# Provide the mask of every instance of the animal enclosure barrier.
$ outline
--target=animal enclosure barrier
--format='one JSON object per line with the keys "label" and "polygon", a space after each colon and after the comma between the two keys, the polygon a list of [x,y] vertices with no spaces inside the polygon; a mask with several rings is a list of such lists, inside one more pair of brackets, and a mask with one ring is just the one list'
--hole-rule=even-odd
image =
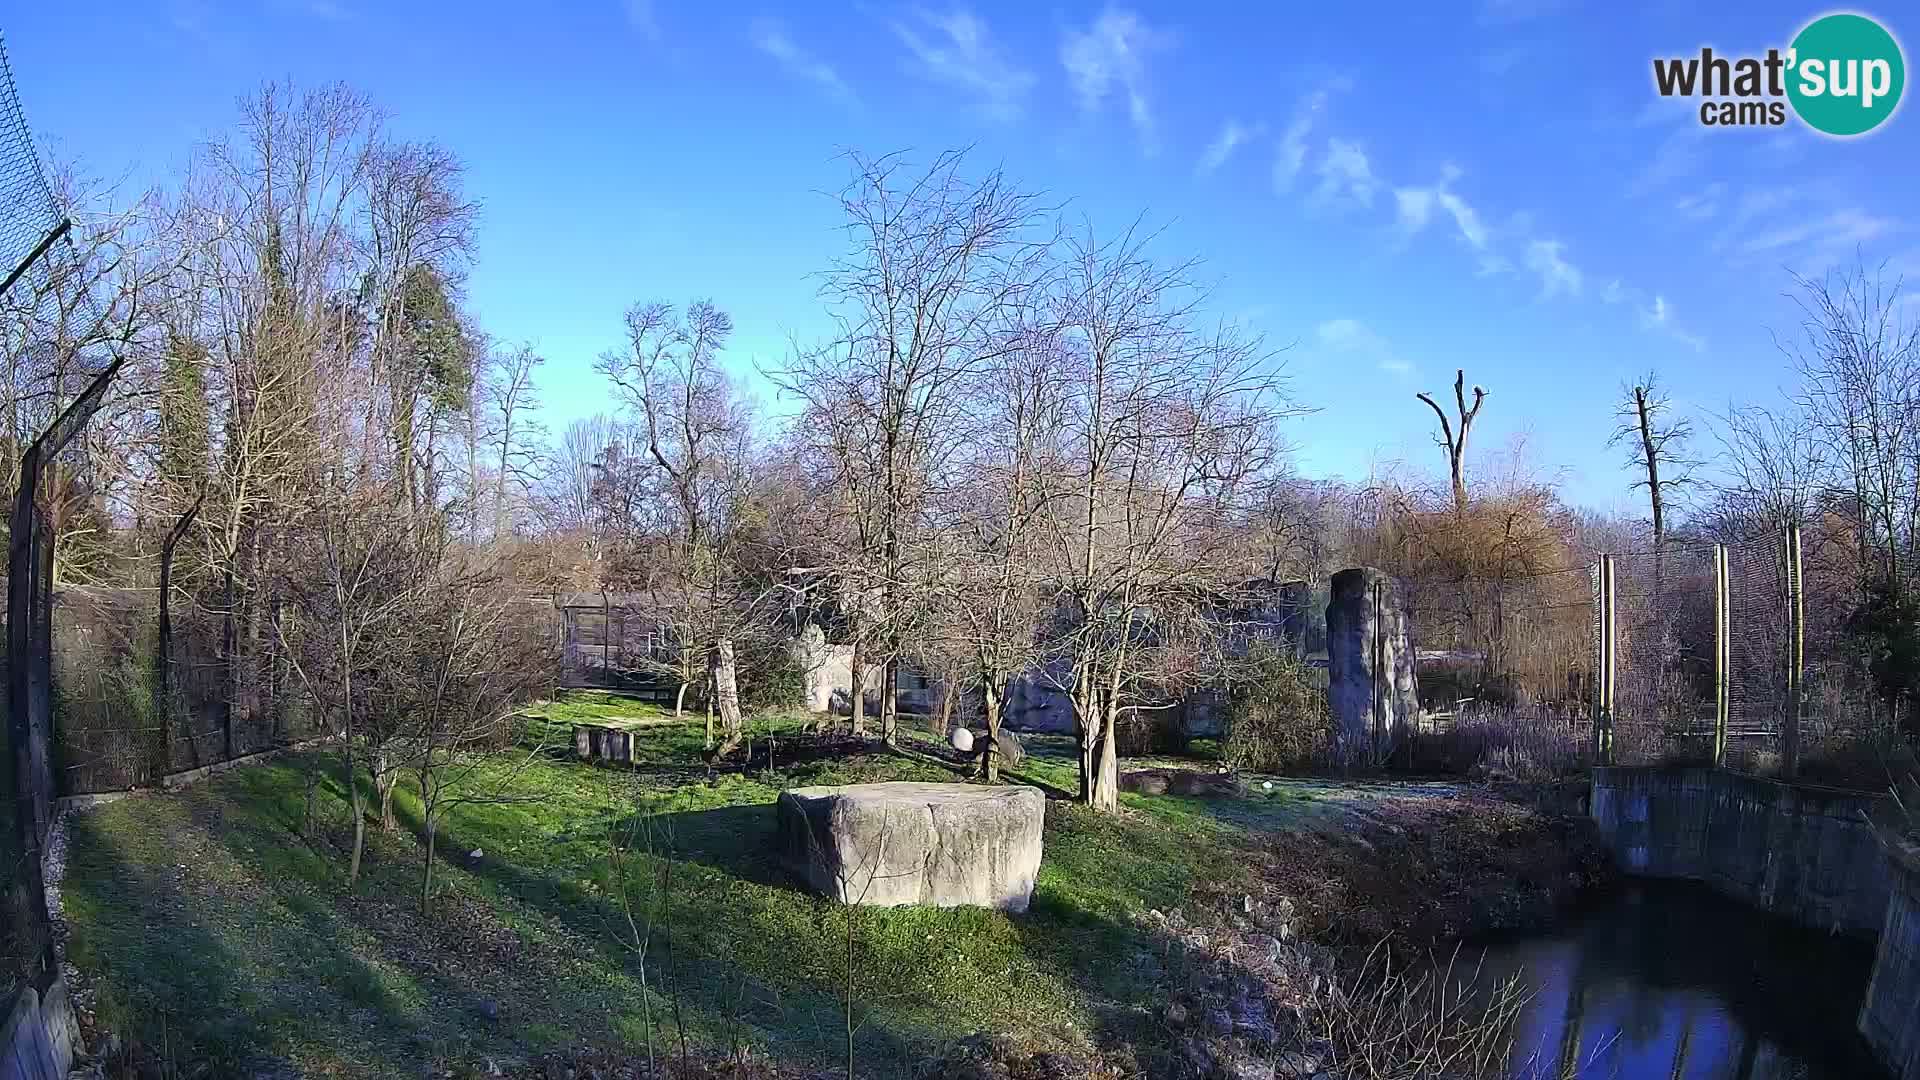
{"label": "animal enclosure barrier", "polygon": [[1676,759],[1725,764],[1731,751],[1756,750],[1779,754],[1781,770],[1790,775],[1798,768],[1804,675],[1804,592],[1797,527],[1726,544],[1665,546],[1656,551],[1605,555],[1593,568],[1594,752],[1597,763],[1646,763]]}
{"label": "animal enclosure barrier", "polygon": [[562,594],[553,597],[560,628],[560,684],[562,688],[619,690],[655,700],[669,700],[680,681],[678,674],[688,665],[703,672],[704,657],[683,657],[671,625],[643,595],[599,592]]}
{"label": "animal enclosure barrier", "polygon": [[[55,409],[68,402],[57,418],[42,413],[33,422],[53,421],[23,453],[11,520],[7,641],[8,722],[5,726],[7,768],[0,770],[9,788],[0,800],[10,818],[0,830],[8,873],[0,899],[4,941],[0,991],[46,992],[58,978],[41,870],[41,853],[49,827],[52,795],[49,674],[47,640],[53,539],[36,497],[41,466],[54,459],[88,419],[118,366],[60,354],[56,329],[64,304],[87,308],[89,297],[71,295],[75,256],[69,239],[70,225],[47,182],[4,55],[0,49],[0,274],[0,314],[15,370],[30,377],[45,377],[53,392],[46,398]],[[79,395],[63,376],[71,374],[81,380],[99,374]]]}

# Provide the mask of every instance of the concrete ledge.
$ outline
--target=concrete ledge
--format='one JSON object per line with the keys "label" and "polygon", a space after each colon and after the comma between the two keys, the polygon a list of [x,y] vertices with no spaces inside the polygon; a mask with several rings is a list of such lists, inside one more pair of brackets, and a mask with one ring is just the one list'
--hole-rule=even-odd
{"label": "concrete ledge", "polygon": [[1701,881],[1734,898],[1816,929],[1870,937],[1880,934],[1895,877],[1871,820],[1886,798],[1705,768],[1650,768],[1610,767],[1595,769],[1590,813],[1602,838],[1622,868],[1636,875]]}

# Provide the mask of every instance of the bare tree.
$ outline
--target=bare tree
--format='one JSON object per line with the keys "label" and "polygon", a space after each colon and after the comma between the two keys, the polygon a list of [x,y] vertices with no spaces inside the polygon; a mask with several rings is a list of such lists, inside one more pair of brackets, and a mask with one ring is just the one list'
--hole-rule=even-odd
{"label": "bare tree", "polygon": [[337,482],[317,495],[310,508],[297,519],[292,539],[308,570],[289,582],[290,598],[300,617],[275,623],[297,675],[312,700],[336,724],[354,831],[348,883],[357,882],[364,846],[367,800],[359,778],[362,765],[369,771],[376,791],[385,804],[398,767],[387,753],[409,719],[404,695],[395,695],[397,684],[408,675],[406,664],[390,663],[389,641],[407,637],[427,582],[431,581],[440,555],[431,536],[414,529],[405,507],[396,507],[378,488],[354,488]]}
{"label": "bare tree", "polygon": [[622,352],[605,354],[597,364],[638,416],[647,456],[664,481],[671,505],[673,571],[664,578],[662,613],[675,616],[673,648],[678,659],[677,715],[697,662],[703,663],[710,701],[719,711],[726,750],[742,736],[733,640],[742,621],[753,614],[758,604],[736,594],[737,576],[731,563],[736,511],[744,493],[752,410],[718,361],[732,331],[731,317],[708,301],[694,301],[681,312],[662,302],[636,304],[627,314],[628,343]]}
{"label": "bare tree", "polygon": [[1442,449],[1447,460],[1456,514],[1464,514],[1468,504],[1464,465],[1471,425],[1476,418],[1488,392],[1477,385],[1472,388],[1474,399],[1471,408],[1465,402],[1464,369],[1456,371],[1454,393],[1458,425],[1457,435],[1447,414],[1429,393],[1421,392],[1415,396],[1430,406],[1437,418],[1441,429],[1435,441]]}
{"label": "bare tree", "polygon": [[1168,706],[1219,658],[1220,612],[1229,608],[1238,583],[1228,579],[1230,535],[1216,524],[1233,517],[1252,484],[1275,460],[1275,422],[1285,410],[1273,356],[1231,328],[1203,331],[1194,316],[1201,295],[1187,283],[1188,266],[1156,267],[1131,231],[1114,243],[1096,243],[1089,233],[1070,242],[1056,288],[1056,347],[1063,353],[1063,421],[1056,436],[1060,462],[1054,513],[1048,514],[1052,566],[1060,607],[1050,638],[1054,652],[1071,672],[1067,686],[1080,732],[1081,800],[1108,812],[1118,807],[1118,724],[1143,709]]}
{"label": "bare tree", "polygon": [[1799,340],[1780,345],[1801,376],[1799,399],[1837,472],[1834,485],[1849,492],[1857,519],[1862,566],[1875,566],[1877,576],[1899,592],[1904,562],[1911,564],[1920,548],[1920,319],[1904,313],[1900,300],[1901,281],[1887,282],[1883,271],[1857,266],[1819,279],[1795,276],[1803,316]]}
{"label": "bare tree", "polygon": [[1653,542],[1657,549],[1663,547],[1667,534],[1668,513],[1674,498],[1697,482],[1694,473],[1698,462],[1688,454],[1694,427],[1687,417],[1673,417],[1671,400],[1660,386],[1656,374],[1651,371],[1621,389],[1621,399],[1616,410],[1618,424],[1609,441],[1609,446],[1625,445],[1629,448],[1627,465],[1641,476],[1631,486],[1648,492]]}
{"label": "bare tree", "polygon": [[[840,331],[828,345],[801,353],[777,378],[806,404],[807,420],[819,430],[816,449],[832,462],[852,526],[852,545],[831,576],[850,603],[854,644],[863,668],[870,648],[884,667],[881,707],[882,735],[890,745],[895,739],[898,663],[924,605],[913,599],[932,570],[924,560],[927,507],[946,483],[957,451],[968,382],[1013,344],[999,333],[1005,308],[1032,290],[1046,246],[1037,198],[1016,190],[995,170],[974,181],[964,175],[964,153],[947,151],[922,170],[912,170],[901,156],[851,157],[852,178],[838,198],[852,249],[826,274],[822,294]],[[857,728],[860,706],[860,671],[855,686]]]}

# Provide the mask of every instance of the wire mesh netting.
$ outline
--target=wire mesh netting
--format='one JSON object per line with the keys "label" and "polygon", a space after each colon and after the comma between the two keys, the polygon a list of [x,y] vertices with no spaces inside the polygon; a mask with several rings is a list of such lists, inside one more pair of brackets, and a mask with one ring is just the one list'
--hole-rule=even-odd
{"label": "wire mesh netting", "polygon": [[1789,638],[1793,627],[1784,534],[1770,532],[1728,545],[1729,661],[1728,680],[1729,750],[1776,750],[1789,713]]}
{"label": "wire mesh netting", "polygon": [[1613,692],[1614,760],[1628,763],[1677,754],[1710,757],[1716,710],[1714,684],[1714,560],[1711,546],[1672,546],[1656,551],[1614,555],[1615,661]]}
{"label": "wire mesh netting", "polygon": [[10,364],[27,377],[54,376],[63,365],[62,345],[73,337],[64,330],[95,313],[95,305],[76,284],[81,278],[78,255],[68,234],[66,214],[49,182],[28,127],[5,52],[4,38],[0,38],[0,274],[8,286],[0,296],[0,332],[4,332]]}
{"label": "wire mesh netting", "polygon": [[[71,279],[72,251],[63,243],[65,220],[48,184],[22,110],[3,46],[0,40],[0,274],[0,328],[11,367],[29,377],[60,372],[59,335],[48,331],[62,320],[63,283]],[[6,980],[10,983],[42,984],[53,977],[52,944],[39,863],[52,794],[49,692],[45,648],[26,655],[10,645],[7,658],[9,705],[4,766],[5,860],[9,870],[4,899]],[[14,514],[10,534],[9,639],[25,636],[44,642],[49,610],[46,601],[52,565],[51,537],[43,535],[28,483],[20,511]],[[48,396],[49,415],[60,406],[58,393]]]}
{"label": "wire mesh netting", "polygon": [[655,699],[667,699],[684,666],[704,661],[683,657],[676,647],[672,627],[658,616],[656,606],[640,593],[563,593],[554,599],[561,639],[561,684],[566,687],[620,690]]}

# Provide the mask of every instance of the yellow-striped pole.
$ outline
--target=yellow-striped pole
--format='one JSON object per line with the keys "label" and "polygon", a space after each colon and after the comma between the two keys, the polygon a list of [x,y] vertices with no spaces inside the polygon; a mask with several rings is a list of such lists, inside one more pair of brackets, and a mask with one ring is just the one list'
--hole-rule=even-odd
{"label": "yellow-striped pole", "polygon": [[1600,653],[1601,669],[1598,675],[1599,706],[1595,726],[1595,758],[1598,765],[1612,764],[1613,744],[1615,675],[1617,663],[1616,647],[1615,556],[1603,554],[1600,571],[1601,643]]}
{"label": "yellow-striped pole", "polygon": [[1730,606],[1728,550],[1724,544],[1715,544],[1713,551],[1714,574],[1715,648],[1715,713],[1712,763],[1717,767],[1725,765],[1729,720],[1729,681],[1731,661],[1730,648]]}
{"label": "yellow-striped pole", "polygon": [[1789,638],[1787,679],[1788,705],[1783,743],[1783,761],[1785,773],[1789,778],[1797,774],[1801,748],[1801,726],[1803,702],[1804,642],[1804,590],[1803,586],[1800,530],[1797,524],[1787,527],[1785,550],[1788,597]]}

